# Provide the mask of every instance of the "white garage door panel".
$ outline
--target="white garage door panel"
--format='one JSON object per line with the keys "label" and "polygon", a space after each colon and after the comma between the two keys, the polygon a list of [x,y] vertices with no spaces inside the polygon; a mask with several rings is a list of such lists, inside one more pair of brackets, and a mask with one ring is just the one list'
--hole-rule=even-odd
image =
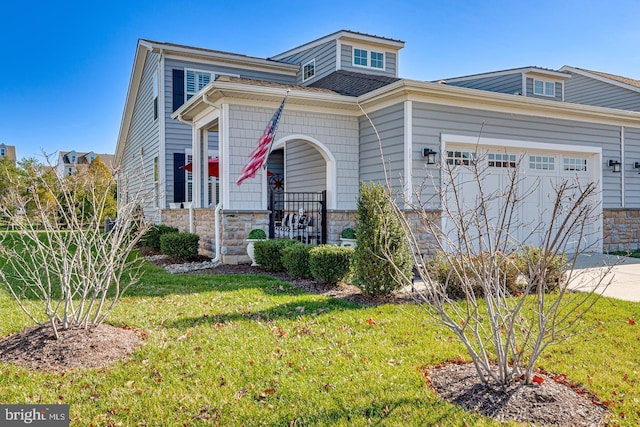
{"label": "white garage door panel", "polygon": [[[563,198],[560,209],[554,212],[557,190],[562,182],[567,181],[573,185],[578,184],[583,187],[596,180],[595,166],[599,164],[599,154],[583,153],[515,150],[507,151],[502,147],[476,147],[452,146],[447,148],[447,165],[454,168],[454,180],[461,196],[464,212],[478,207],[480,192],[469,161],[462,159],[475,157],[471,151],[478,150],[477,157],[482,175],[483,192],[491,201],[488,205],[487,212],[493,232],[499,227],[500,214],[506,200],[504,196],[509,185],[510,174],[516,171],[514,159],[520,161],[517,169],[519,182],[517,190],[521,204],[514,213],[512,224],[518,225],[512,229],[510,238],[515,248],[520,244],[540,245],[553,222],[552,231],[557,233],[579,193],[577,188]],[[573,234],[566,243],[563,251],[570,253],[578,248],[596,250],[600,247],[601,232],[598,221],[590,221],[583,235]],[[443,225],[450,236],[455,235],[457,231],[450,220],[443,219]],[[595,194],[590,200],[597,209],[596,213],[601,213],[601,207],[597,205],[599,198]],[[455,208],[452,192],[448,191],[447,201],[451,209]],[[477,235],[471,237],[479,242],[482,234],[476,229],[468,231]]]}

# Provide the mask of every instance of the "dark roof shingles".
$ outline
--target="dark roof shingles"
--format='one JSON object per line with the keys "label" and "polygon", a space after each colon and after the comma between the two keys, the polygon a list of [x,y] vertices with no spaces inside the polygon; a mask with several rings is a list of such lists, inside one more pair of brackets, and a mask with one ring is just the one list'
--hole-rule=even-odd
{"label": "dark roof shingles", "polygon": [[394,77],[384,76],[360,73],[342,70],[338,70],[323,78],[309,85],[309,87],[320,88],[331,90],[345,96],[352,96],[357,97],[397,81],[401,79]]}

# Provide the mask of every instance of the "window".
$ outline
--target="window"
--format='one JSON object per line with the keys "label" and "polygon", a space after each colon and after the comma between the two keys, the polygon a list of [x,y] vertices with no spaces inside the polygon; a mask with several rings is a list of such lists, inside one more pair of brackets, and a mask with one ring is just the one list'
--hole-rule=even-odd
{"label": "window", "polygon": [[587,159],[583,158],[569,158],[565,157],[563,160],[563,171],[578,171],[587,172]]}
{"label": "window", "polygon": [[380,69],[384,69],[384,53],[380,52],[370,51],[363,49],[353,48],[353,64],[357,66]]}
{"label": "window", "polygon": [[315,76],[315,59],[314,59],[305,64],[303,68],[303,81],[305,81]]}
{"label": "window", "polygon": [[212,77],[211,73],[207,72],[192,70],[186,70],[186,100],[190,99],[193,95],[199,91],[210,82]]}
{"label": "window", "polygon": [[157,70],[153,75],[153,84],[152,82],[153,88],[152,87],[153,92],[153,116],[155,121],[158,117],[158,75]]}
{"label": "window", "polygon": [[70,163],[75,164],[77,163],[77,156],[74,154],[73,153],[70,157]]}
{"label": "window", "polygon": [[533,155],[529,157],[529,165],[530,169],[541,170],[547,170],[551,171],[555,170],[555,158],[550,156],[533,156]]}
{"label": "window", "polygon": [[365,50],[359,49],[354,49],[353,54],[353,61],[354,65],[358,65],[360,66],[367,67],[368,65],[367,58],[369,53]]}
{"label": "window", "polygon": [[488,153],[488,167],[505,168],[516,168],[516,155],[512,154]]}
{"label": "window", "polygon": [[6,154],[6,148],[2,147],[1,149],[0,147],[0,156],[5,156]]}
{"label": "window", "polygon": [[537,95],[555,97],[555,82],[549,81],[538,80],[534,80],[534,94]]}
{"label": "window", "polygon": [[476,152],[456,151],[447,151],[447,164],[452,165],[463,165],[468,166],[474,162],[476,158]]}
{"label": "window", "polygon": [[[192,202],[193,200],[193,192],[192,194],[193,186],[193,175],[192,171],[186,171],[186,179],[185,183],[186,187],[186,201],[188,202]],[[186,158],[186,164],[192,163],[193,157],[191,153],[187,153]]]}
{"label": "window", "polygon": [[376,68],[383,69],[384,67],[384,54],[379,52],[371,52],[371,67]]}

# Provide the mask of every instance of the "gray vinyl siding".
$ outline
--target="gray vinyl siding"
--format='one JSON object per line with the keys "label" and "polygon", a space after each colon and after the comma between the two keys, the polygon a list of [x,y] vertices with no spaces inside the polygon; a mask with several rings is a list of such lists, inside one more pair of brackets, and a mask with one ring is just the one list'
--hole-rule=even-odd
{"label": "gray vinyl siding", "polygon": [[313,146],[301,141],[287,142],[285,160],[286,158],[286,172],[285,189],[288,192],[319,192],[326,189],[326,164],[321,154]]}
{"label": "gray vinyl siding", "polygon": [[[311,140],[316,140],[330,151],[336,162],[336,173],[337,193],[332,195],[336,202],[338,209],[356,209],[356,202],[358,194],[358,118],[324,113],[313,113],[297,111],[287,105],[282,115],[275,141],[281,140],[289,135],[301,135],[300,141],[309,138],[305,143],[311,144]],[[230,105],[229,154],[230,163],[228,168],[232,183],[238,177],[257,141],[277,106],[266,108]],[[253,179],[248,179],[239,187],[234,184],[230,184],[229,205],[225,208],[239,210],[256,210],[267,209],[262,204],[263,190],[267,188],[260,175]],[[318,157],[314,154],[308,163],[305,157],[296,157],[304,168],[313,168],[313,189],[318,191],[326,189],[326,182],[322,188],[317,181],[321,172],[317,169]],[[291,159],[287,159],[288,167],[296,168]],[[290,140],[287,145],[295,146],[296,140]],[[315,152],[320,153],[320,149],[314,146]]]}
{"label": "gray vinyl siding", "polygon": [[399,191],[401,184],[401,175],[404,175],[404,104],[400,103],[369,114],[372,121],[380,136],[382,147],[382,153],[384,157],[384,166],[382,162],[378,138],[368,119],[364,117],[360,118],[360,179],[365,182],[385,183],[384,167],[386,167],[388,176],[395,191]]}
{"label": "gray vinyl siding", "polygon": [[[442,106],[425,103],[413,102],[413,141],[420,141],[418,149],[413,150],[415,161],[421,147],[440,147],[440,137],[442,133],[469,136],[557,144],[602,147],[603,208],[615,208],[621,206],[620,174],[614,174],[606,164],[609,159],[620,159],[620,128],[616,126],[593,124],[582,122],[509,114],[471,109]],[[424,160],[418,159],[413,168],[414,184],[422,184],[426,178],[428,183],[432,182],[427,176],[427,171],[435,175],[436,182],[439,182],[437,168],[424,168]],[[427,193],[424,197],[432,197],[434,191],[432,185],[426,185]],[[438,160],[442,160],[442,153],[438,153]],[[415,166],[421,162],[422,166]]]}
{"label": "gray vinyl siding", "polygon": [[[135,104],[123,154],[121,167],[123,168],[131,197],[139,190],[142,194],[149,195],[153,193],[153,158],[159,155],[159,119],[154,119],[153,96],[153,74],[158,68],[158,61],[159,55],[154,53],[147,53],[143,70],[141,81],[138,92],[135,96]],[[159,212],[155,207],[155,201],[150,197],[146,197],[146,202],[143,207],[145,217],[153,221],[159,221]],[[123,194],[122,197],[127,198],[127,194]],[[144,186],[140,187],[142,181]]]}
{"label": "gray vinyl siding", "polygon": [[572,73],[572,77],[565,84],[565,100],[568,102],[606,107],[636,111],[640,111],[640,88],[636,91],[631,90],[577,74]]}
{"label": "gray vinyl siding", "polygon": [[[196,63],[168,58],[165,61],[164,71],[165,75],[164,88],[165,94],[164,101],[165,123],[165,184],[165,188],[167,204],[173,202],[174,191],[173,186],[174,180],[173,153],[185,153],[185,149],[192,148],[192,127],[169,117],[173,112],[173,69],[192,69],[224,74],[233,74],[245,78],[273,81],[281,83],[294,83],[294,78],[273,73],[222,66]],[[208,150],[218,150],[218,132],[208,132],[209,141]]]}
{"label": "gray vinyl siding", "polygon": [[536,95],[533,92],[533,83],[534,79],[530,77],[526,77],[526,96],[531,97],[549,100],[562,101],[562,82],[555,82],[555,96],[553,97],[548,96]]}
{"label": "gray vinyl siding", "polygon": [[633,167],[635,162],[640,162],[640,128],[630,128],[626,127],[624,130],[625,154],[622,169],[625,176],[625,207],[630,208],[640,208],[640,170]]}
{"label": "gray vinyl siding", "polygon": [[[280,61],[298,65],[300,66],[300,70],[297,76],[297,80],[296,84],[303,85],[307,85],[336,71],[336,40],[332,40],[323,44],[287,57],[279,59]],[[315,76],[303,82],[303,66],[315,58]]]}
{"label": "gray vinyl siding", "polygon": [[478,78],[460,81],[455,81],[447,82],[448,85],[457,86],[488,91],[509,94],[521,94],[522,90],[522,73],[514,73],[505,75],[490,77]]}
{"label": "gray vinyl siding", "polygon": [[[374,68],[362,67],[353,65],[353,46],[348,44],[342,44],[341,47],[340,69],[355,72],[382,75],[393,77],[397,76],[397,53],[384,50],[374,47],[362,46],[363,49],[367,49],[370,53],[371,50],[384,53],[385,66],[384,70]],[[355,47],[360,48],[360,45]]]}

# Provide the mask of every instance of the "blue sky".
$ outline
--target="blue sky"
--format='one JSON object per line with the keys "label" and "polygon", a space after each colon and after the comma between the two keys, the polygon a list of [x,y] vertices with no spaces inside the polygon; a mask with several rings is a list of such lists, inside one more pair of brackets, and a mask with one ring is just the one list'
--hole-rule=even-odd
{"label": "blue sky", "polygon": [[326,0],[319,2],[283,1],[195,1],[140,0],[91,2],[38,0],[30,2],[4,2],[0,8],[0,38],[2,45],[0,67],[0,143],[15,145],[19,158],[35,156],[42,160],[42,152],[54,153],[60,150],[94,151],[100,153],[114,153],[138,37],[263,57],[268,57],[341,29],[345,29],[403,40],[407,44],[400,54],[400,77],[430,80],[531,65],[553,68],[569,65],[640,79],[640,3],[635,0],[597,1],[584,0],[490,1],[432,1]]}

